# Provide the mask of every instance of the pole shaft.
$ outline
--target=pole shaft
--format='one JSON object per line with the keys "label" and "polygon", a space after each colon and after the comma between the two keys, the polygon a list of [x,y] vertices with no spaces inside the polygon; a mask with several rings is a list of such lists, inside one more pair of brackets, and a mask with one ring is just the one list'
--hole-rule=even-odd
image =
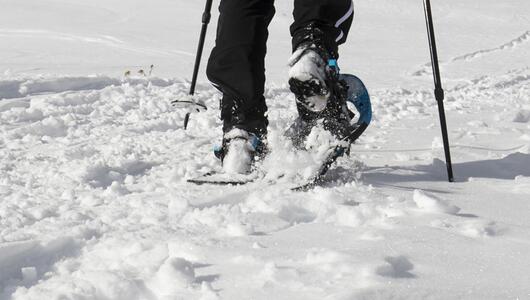
{"label": "pole shaft", "polygon": [[[208,25],[211,19],[211,9],[213,0],[206,0],[205,8],[202,17],[202,25],[196,56],[192,78],[191,84],[190,86],[189,95],[194,95],[196,86],[197,79],[205,41],[207,30]],[[184,122],[184,128],[186,131],[190,117],[190,113],[188,112],[185,117]]]}
{"label": "pole shaft", "polygon": [[440,119],[446,162],[448,178],[449,182],[454,182],[454,178],[451,159],[450,149],[447,126],[444,105],[444,91],[442,87],[438,56],[433,21],[430,0],[424,0],[424,8],[429,41],[430,50],[432,65],[435,88],[435,97],[437,101]]}
{"label": "pole shaft", "polygon": [[213,0],[207,0],[206,3],[202,18],[202,26],[196,56],[194,68],[189,94],[194,95],[200,64],[203,51],[204,47],[205,39],[207,31],[207,28],[211,18],[211,9]]}

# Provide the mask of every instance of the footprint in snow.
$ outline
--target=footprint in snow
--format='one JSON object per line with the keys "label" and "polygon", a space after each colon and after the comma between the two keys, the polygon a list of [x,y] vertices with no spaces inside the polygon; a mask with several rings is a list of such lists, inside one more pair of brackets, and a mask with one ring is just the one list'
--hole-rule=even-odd
{"label": "footprint in snow", "polygon": [[464,236],[474,238],[479,238],[492,237],[500,235],[504,231],[499,228],[495,222],[484,220],[467,220],[462,222],[450,223],[446,221],[438,220],[431,222],[431,224],[434,227],[446,229],[453,230],[457,233]]}
{"label": "footprint in snow", "polygon": [[476,238],[497,236],[501,231],[494,222],[481,219],[477,219],[477,216],[470,214],[460,214],[460,208],[450,204],[447,201],[440,199],[433,195],[420,190],[414,190],[413,199],[419,209],[426,212],[433,213],[454,215],[454,216],[467,218],[467,220],[461,221],[447,222],[449,221],[435,220],[430,224],[434,227],[454,230],[459,234],[469,237]]}
{"label": "footprint in snow", "polygon": [[407,257],[403,256],[398,256],[394,257],[385,257],[385,262],[387,263],[377,268],[376,273],[381,276],[385,277],[398,278],[415,278],[416,276],[411,272],[414,268],[414,266]]}

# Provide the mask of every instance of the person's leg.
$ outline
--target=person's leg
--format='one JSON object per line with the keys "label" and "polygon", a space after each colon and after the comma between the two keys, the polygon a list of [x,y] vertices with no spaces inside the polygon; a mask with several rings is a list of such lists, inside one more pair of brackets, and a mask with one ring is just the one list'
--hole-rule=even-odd
{"label": "person's leg", "polygon": [[221,0],[216,42],[216,46],[212,51],[208,64],[207,73],[209,79],[223,94],[221,105],[221,117],[224,122],[223,131],[227,132],[235,127],[262,136],[266,134],[268,122],[265,115],[267,108],[263,94],[264,93],[265,75],[264,59],[266,52],[266,43],[268,36],[267,28],[274,14],[274,0]]}
{"label": "person's leg", "polygon": [[293,52],[297,49],[299,45],[309,40],[320,40],[326,48],[333,58],[338,58],[338,45],[345,42],[352,22],[354,9],[352,0],[295,0],[294,5],[294,22],[291,26],[290,30],[293,38]]}

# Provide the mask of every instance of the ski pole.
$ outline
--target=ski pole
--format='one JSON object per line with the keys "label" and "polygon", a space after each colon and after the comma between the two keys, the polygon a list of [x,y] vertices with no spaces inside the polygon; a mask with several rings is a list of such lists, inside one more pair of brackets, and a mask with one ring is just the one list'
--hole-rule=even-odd
{"label": "ski pole", "polygon": [[[205,9],[202,16],[202,25],[196,57],[195,62],[192,78],[189,95],[193,96],[195,92],[196,83],[202,55],[204,47],[205,39],[208,25],[211,19],[211,9],[213,0],[206,0]],[[190,116],[190,112],[188,112],[185,117],[184,122],[184,128],[186,131]]]}
{"label": "ski pole", "polygon": [[447,127],[444,105],[444,91],[442,87],[438,58],[433,22],[430,0],[424,0],[424,8],[429,42],[432,65],[435,88],[435,96],[438,106],[443,140],[447,171],[449,182],[454,182],[454,179],[452,166],[449,141]]}

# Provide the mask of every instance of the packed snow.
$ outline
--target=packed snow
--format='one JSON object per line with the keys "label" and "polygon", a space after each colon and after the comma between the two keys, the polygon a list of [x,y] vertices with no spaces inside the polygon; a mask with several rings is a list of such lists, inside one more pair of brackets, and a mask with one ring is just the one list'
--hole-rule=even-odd
{"label": "packed snow", "polygon": [[[434,95],[422,1],[356,0],[356,16],[347,44],[341,47],[340,69],[363,78],[371,94],[374,118],[367,132],[327,174],[322,185],[304,192],[290,190],[294,182],[315,172],[309,154],[294,149],[283,133],[296,116],[295,101],[286,84],[292,1],[277,1],[277,14],[270,28],[266,97],[269,107],[269,157],[261,163],[266,176],[244,186],[196,186],[186,180],[221,168],[211,149],[220,142],[221,126],[217,110],[220,94],[206,82],[203,63],[195,100],[205,104],[208,110],[192,114],[188,130],[182,129],[186,109],[172,107],[170,101],[187,97],[204,2],[183,0],[95,0],[83,4],[64,0],[0,0],[0,219],[0,299],[450,299],[530,299],[530,1],[454,0],[432,2],[446,97],[446,107],[456,183],[447,182],[437,109]],[[214,41],[215,25],[212,21],[207,40],[207,54]]]}

